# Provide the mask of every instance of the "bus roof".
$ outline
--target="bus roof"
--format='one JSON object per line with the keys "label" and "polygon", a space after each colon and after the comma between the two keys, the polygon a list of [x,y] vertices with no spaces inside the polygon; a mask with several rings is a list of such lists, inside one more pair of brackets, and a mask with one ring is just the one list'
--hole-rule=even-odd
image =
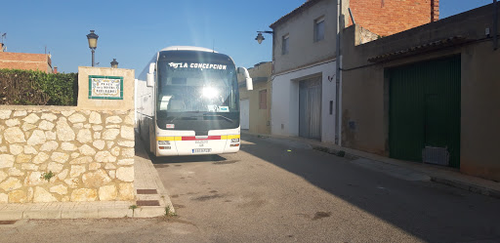
{"label": "bus roof", "polygon": [[182,51],[188,50],[186,51],[197,51],[208,52],[217,53],[217,52],[211,49],[201,47],[187,46],[171,46],[163,49],[160,51],[171,51],[175,50]]}

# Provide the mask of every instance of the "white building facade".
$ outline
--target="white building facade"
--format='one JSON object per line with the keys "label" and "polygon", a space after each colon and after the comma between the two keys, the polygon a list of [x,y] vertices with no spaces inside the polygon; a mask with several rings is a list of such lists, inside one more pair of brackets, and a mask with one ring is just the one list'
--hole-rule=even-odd
{"label": "white building facade", "polygon": [[337,5],[337,0],[311,0],[281,18],[270,26],[273,30],[273,67],[271,121],[271,133],[277,135],[309,138],[328,143],[335,143],[336,111],[336,65]]}

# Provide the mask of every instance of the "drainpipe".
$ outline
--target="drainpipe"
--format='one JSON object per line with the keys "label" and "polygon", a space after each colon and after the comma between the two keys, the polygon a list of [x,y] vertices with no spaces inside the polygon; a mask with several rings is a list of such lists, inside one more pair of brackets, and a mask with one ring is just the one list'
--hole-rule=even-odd
{"label": "drainpipe", "polygon": [[493,6],[494,10],[493,17],[493,49],[496,50],[498,49],[498,13],[497,0],[493,0]]}
{"label": "drainpipe", "polygon": [[337,27],[336,50],[336,88],[335,92],[336,92],[335,98],[336,100],[335,105],[336,103],[335,116],[336,121],[335,132],[335,144],[341,147],[341,133],[340,135],[341,129],[341,113],[340,109],[341,109],[340,101],[341,87],[340,83],[341,79],[340,78],[341,66],[340,62],[341,46],[340,42],[341,40],[341,32],[340,27],[341,29],[342,15],[342,0],[337,0]]}

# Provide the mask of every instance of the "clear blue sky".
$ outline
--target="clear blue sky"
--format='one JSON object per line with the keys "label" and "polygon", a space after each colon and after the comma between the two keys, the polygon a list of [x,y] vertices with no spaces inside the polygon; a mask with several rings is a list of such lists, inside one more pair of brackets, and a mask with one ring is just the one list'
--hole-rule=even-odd
{"label": "clear blue sky", "polygon": [[[137,76],[156,51],[171,45],[190,45],[207,47],[232,56],[238,66],[251,67],[258,62],[271,60],[272,39],[270,35],[265,35],[266,39],[260,46],[255,40],[257,30],[269,30],[268,26],[302,4],[306,0],[256,0],[250,1],[216,0],[207,1],[199,0],[163,0],[135,1],[123,0],[119,1],[101,0],[76,1],[70,0],[48,0],[44,1],[34,0],[2,1],[0,17],[0,33],[8,33],[5,42],[9,52],[45,53],[45,49],[52,54],[53,65],[58,67],[60,72],[77,72],[79,66],[90,66],[91,56],[86,37],[90,30],[94,29],[99,36],[96,54],[96,61],[102,67],[109,67],[112,59],[116,58],[121,68],[136,69]],[[440,17],[443,18],[491,3],[493,0],[440,0]]]}

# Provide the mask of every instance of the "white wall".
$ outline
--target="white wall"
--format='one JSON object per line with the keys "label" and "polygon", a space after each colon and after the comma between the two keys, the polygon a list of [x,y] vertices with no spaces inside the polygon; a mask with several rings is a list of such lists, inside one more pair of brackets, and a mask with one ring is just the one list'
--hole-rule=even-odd
{"label": "white wall", "polygon": [[[272,26],[274,32],[273,37],[273,50],[274,72],[278,74],[300,67],[321,61],[335,58],[337,14],[337,1],[331,0],[317,1],[313,6],[302,6],[292,15],[284,21]],[[314,42],[314,24],[316,19],[324,16],[325,26],[325,35],[324,40]],[[288,34],[289,38],[289,53],[282,56],[282,37]]]}
{"label": "white wall", "polygon": [[[335,61],[326,63],[274,76],[272,89],[271,126],[271,133],[276,135],[289,136],[299,136],[299,82],[305,78],[321,74],[322,80],[321,137],[321,141],[334,143],[335,139]],[[333,101],[333,105],[332,114],[329,113],[330,101]]]}

